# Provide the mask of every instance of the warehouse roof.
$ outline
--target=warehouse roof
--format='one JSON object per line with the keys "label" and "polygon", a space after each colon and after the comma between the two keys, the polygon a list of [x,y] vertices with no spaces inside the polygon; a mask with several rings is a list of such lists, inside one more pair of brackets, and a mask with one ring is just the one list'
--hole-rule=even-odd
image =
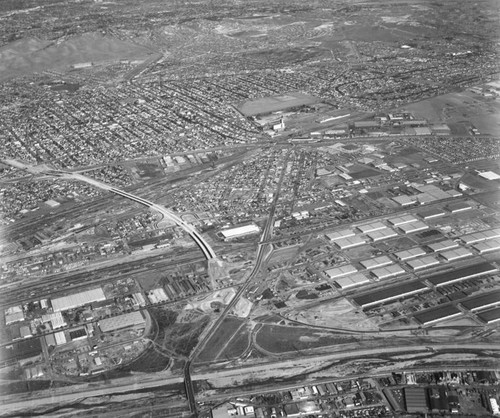
{"label": "warehouse roof", "polygon": [[444,320],[449,319],[462,314],[462,313],[456,306],[452,305],[448,305],[442,306],[442,305],[437,307],[429,309],[425,311],[415,314],[414,317],[419,323],[423,325],[427,325]]}
{"label": "warehouse roof", "polygon": [[429,219],[437,217],[443,216],[447,213],[445,211],[439,208],[430,208],[430,209],[419,211],[417,214],[420,218],[425,219]]}
{"label": "warehouse roof", "polygon": [[484,253],[492,251],[495,251],[500,249],[500,239],[489,239],[491,240],[487,240],[474,244],[473,247],[475,249],[480,253]]}
{"label": "warehouse roof", "polygon": [[428,247],[435,252],[437,252],[454,248],[458,247],[459,244],[449,239],[445,240],[430,244],[428,244]]}
{"label": "warehouse roof", "polygon": [[391,264],[394,262],[387,256],[380,256],[378,257],[377,257],[361,261],[360,263],[364,268],[369,269],[380,267]]}
{"label": "warehouse roof", "polygon": [[369,282],[369,280],[366,276],[361,273],[353,273],[355,274],[350,274],[346,276],[336,279],[335,282],[341,289],[345,289],[360,285]]}
{"label": "warehouse roof", "polygon": [[460,302],[462,306],[469,310],[473,311],[493,306],[500,304],[500,290],[486,293],[472,297]]}
{"label": "warehouse roof", "polygon": [[500,321],[500,307],[498,307],[480,313],[476,315],[484,322],[487,323],[491,323],[495,322]]}
{"label": "warehouse roof", "polygon": [[405,214],[400,216],[399,216],[388,219],[388,222],[395,226],[415,221],[417,221],[416,217],[410,214]]}
{"label": "warehouse roof", "polygon": [[418,412],[426,412],[428,409],[428,405],[426,393],[425,388],[419,387],[405,387],[404,390],[404,396],[405,400],[406,410],[411,413]]}
{"label": "warehouse roof", "polygon": [[418,247],[414,247],[409,249],[397,252],[394,254],[398,259],[402,260],[406,260],[426,254],[424,250],[422,248]]}
{"label": "warehouse roof", "polygon": [[413,270],[419,270],[440,264],[439,260],[434,257],[435,256],[430,255],[426,255],[426,256],[411,259],[406,262],[410,267]]}
{"label": "warehouse roof", "polygon": [[447,260],[450,261],[456,260],[462,258],[473,255],[473,253],[469,250],[463,247],[457,247],[459,248],[455,248],[445,251],[441,252],[440,255],[441,256]]}
{"label": "warehouse roof", "polygon": [[355,234],[352,230],[348,229],[343,229],[345,230],[336,231],[326,234],[327,238],[333,241],[344,238],[354,236]]}
{"label": "warehouse roof", "polygon": [[357,229],[363,233],[366,233],[383,229],[388,228],[385,224],[380,221],[376,221],[368,224],[360,225],[357,226]]}
{"label": "warehouse roof", "polygon": [[142,311],[133,311],[128,313],[113,317],[103,319],[99,321],[99,327],[102,332],[107,332],[116,330],[137,325],[141,325],[145,324],[145,319],[141,312]]}
{"label": "warehouse roof", "polygon": [[260,231],[260,229],[257,225],[253,224],[249,224],[251,225],[242,226],[234,228],[223,230],[220,231],[221,233],[226,239],[238,237],[250,234],[256,233]]}
{"label": "warehouse roof", "polygon": [[466,244],[470,244],[500,237],[500,228],[490,230],[480,231],[473,233],[464,235],[459,238]]}
{"label": "warehouse roof", "polygon": [[417,221],[406,223],[398,226],[398,228],[406,234],[407,234],[424,230],[429,228],[427,224],[421,221]]}
{"label": "warehouse roof", "polygon": [[344,249],[365,244],[366,241],[360,236],[358,235],[354,235],[356,236],[348,237],[336,240],[335,243],[340,249]]}
{"label": "warehouse roof", "polygon": [[377,277],[379,280],[382,279],[392,277],[400,274],[405,273],[405,270],[395,263],[394,265],[390,265],[374,269],[371,271],[373,275]]}
{"label": "warehouse roof", "polygon": [[420,282],[408,282],[410,283],[398,284],[360,296],[354,297],[353,299],[355,303],[364,308],[391,300],[400,298],[429,289],[425,285]]}
{"label": "warehouse roof", "polygon": [[358,271],[355,267],[350,264],[349,264],[342,266],[333,268],[325,271],[325,272],[329,277],[333,279],[334,278],[341,277],[350,274],[355,273]]}
{"label": "warehouse roof", "polygon": [[448,272],[435,275],[426,279],[431,283],[436,286],[441,286],[474,277],[476,277],[490,273],[496,272],[498,269],[491,264],[486,262],[485,262],[453,270]]}
{"label": "warehouse roof", "polygon": [[399,235],[395,231],[389,228],[385,228],[379,230],[373,231],[366,234],[368,237],[374,241],[379,241],[383,239],[387,239]]}
{"label": "warehouse roof", "polygon": [[102,301],[106,299],[103,291],[101,287],[81,292],[65,296],[58,298],[52,299],[51,302],[54,312],[69,310],[70,309],[92,303],[93,302]]}

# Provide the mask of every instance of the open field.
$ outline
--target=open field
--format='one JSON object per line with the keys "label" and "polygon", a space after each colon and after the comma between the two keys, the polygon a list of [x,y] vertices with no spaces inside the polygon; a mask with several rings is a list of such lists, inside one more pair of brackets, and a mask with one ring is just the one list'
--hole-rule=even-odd
{"label": "open field", "polygon": [[293,107],[307,105],[317,103],[319,99],[301,92],[294,92],[283,95],[266,97],[245,102],[239,107],[240,111],[247,116],[253,116],[288,109]]}
{"label": "open field", "polygon": [[242,325],[243,321],[237,318],[231,317],[227,317],[224,321],[220,328],[218,330],[210,339],[206,345],[203,351],[202,350],[198,357],[198,361],[204,362],[205,361],[211,361],[215,359],[219,353],[224,344],[228,342],[231,337]]}

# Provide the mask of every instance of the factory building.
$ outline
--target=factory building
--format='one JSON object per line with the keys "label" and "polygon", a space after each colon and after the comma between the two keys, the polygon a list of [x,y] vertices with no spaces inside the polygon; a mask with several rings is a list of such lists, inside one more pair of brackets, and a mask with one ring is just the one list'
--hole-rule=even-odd
{"label": "factory building", "polygon": [[467,249],[462,247],[458,247],[458,248],[451,249],[440,253],[440,256],[446,260],[447,261],[453,261],[467,257],[471,256],[474,254],[472,252]]}
{"label": "factory building", "polygon": [[381,257],[377,257],[361,261],[360,264],[366,269],[372,269],[385,266],[388,265],[393,264],[393,262],[389,257],[385,256],[379,256]]}
{"label": "factory building", "polygon": [[441,273],[430,277],[426,279],[436,287],[443,286],[460,281],[492,273],[497,272],[497,268],[491,264],[486,262],[453,270],[445,273]]}
{"label": "factory building", "polygon": [[417,257],[427,254],[426,253],[421,247],[414,247],[407,250],[400,251],[395,253],[394,254],[395,257],[402,261],[404,261]]}
{"label": "factory building", "polygon": [[145,326],[146,321],[141,311],[133,311],[128,313],[100,320],[98,324],[102,332],[106,332],[113,331],[129,327],[136,326]]}
{"label": "factory building", "polygon": [[72,309],[92,303],[107,300],[101,287],[57,298],[51,300],[52,307],[54,312],[60,312]]}
{"label": "factory building", "polygon": [[500,307],[490,309],[481,313],[477,314],[478,318],[483,322],[487,324],[496,323],[494,322],[500,321]]}
{"label": "factory building", "polygon": [[379,221],[375,222],[373,222],[368,224],[362,225],[357,226],[357,228],[361,233],[366,234],[374,231],[381,230],[387,228],[387,226],[383,223]]}
{"label": "factory building", "polygon": [[450,319],[462,315],[462,312],[458,308],[453,305],[449,305],[443,306],[442,305],[437,307],[429,309],[425,311],[421,312],[415,314],[414,317],[420,324],[425,326],[434,324],[438,322]]}
{"label": "factory building", "polygon": [[364,309],[374,305],[381,304],[393,300],[406,297],[410,295],[422,292],[429,289],[425,285],[419,282],[411,282],[407,283],[394,285],[377,291],[371,292],[361,296],[354,297],[353,300],[356,304]]}
{"label": "factory building", "polygon": [[500,305],[500,290],[495,291],[483,294],[468,298],[460,302],[463,307],[473,312],[498,305]]}
{"label": "factory building", "polygon": [[431,255],[427,255],[427,256],[416,258],[409,260],[406,262],[411,269],[412,271],[416,271],[435,266],[440,264],[439,260],[435,258],[435,257]]}
{"label": "factory building", "polygon": [[350,264],[349,264],[342,266],[333,268],[325,271],[325,272],[329,277],[330,279],[334,279],[350,274],[357,273],[358,271],[355,267]]}
{"label": "factory building", "polygon": [[477,232],[473,233],[464,235],[460,237],[461,241],[465,244],[474,244],[478,242],[489,240],[489,239],[500,238],[500,229],[495,229]]}
{"label": "factory building", "polygon": [[381,229],[367,233],[366,235],[374,242],[375,242],[387,239],[394,237],[398,235],[395,231],[389,228],[383,228],[385,229]]}
{"label": "factory building", "polygon": [[427,220],[443,216],[447,213],[445,211],[439,208],[429,208],[431,209],[421,211],[416,214],[423,220]]}
{"label": "factory building", "polygon": [[373,269],[371,272],[373,276],[374,276],[376,280],[381,280],[389,278],[405,273],[405,270],[395,263],[394,265],[390,265]]}
{"label": "factory building", "polygon": [[415,216],[409,214],[405,214],[400,216],[388,219],[388,222],[393,226],[397,226],[412,222],[414,222],[418,220]]}
{"label": "factory building", "polygon": [[261,232],[260,229],[256,224],[251,224],[244,226],[222,230],[221,229],[220,233],[225,240],[229,240]]}
{"label": "factory building", "polygon": [[451,203],[446,206],[447,210],[452,213],[454,214],[458,213],[472,209],[472,208],[468,203],[462,202],[457,202],[455,203]]}
{"label": "factory building", "polygon": [[429,408],[428,403],[427,396],[425,388],[417,387],[405,387],[404,390],[404,396],[406,411],[410,413],[427,412]]}
{"label": "factory building", "polygon": [[415,222],[411,222],[403,224],[398,227],[404,234],[408,234],[418,232],[425,230],[429,228],[428,225],[421,221],[413,221]]}
{"label": "factory building", "polygon": [[403,207],[413,205],[417,203],[417,199],[415,196],[399,195],[401,196],[392,197],[391,200]]}
{"label": "factory building", "polygon": [[438,252],[447,250],[455,248],[459,246],[459,244],[454,241],[448,239],[446,240],[430,244],[427,246],[434,252]]}
{"label": "factory building", "polygon": [[335,244],[338,248],[342,250],[354,247],[365,244],[366,242],[361,236],[357,235],[349,237],[348,237],[336,240]]}
{"label": "factory building", "polygon": [[330,233],[326,234],[326,236],[330,241],[334,241],[345,238],[352,237],[356,234],[352,230],[346,229],[344,230],[337,231]]}
{"label": "factory building", "polygon": [[500,249],[500,239],[490,239],[492,240],[488,240],[477,243],[473,245],[473,248],[481,254],[487,253],[493,251],[499,251]]}
{"label": "factory building", "polygon": [[50,322],[52,329],[56,329],[61,328],[66,326],[67,324],[64,319],[61,312],[53,312],[55,313],[46,314],[42,315],[42,319],[41,317],[43,323],[48,323]]}
{"label": "factory building", "polygon": [[370,281],[366,276],[361,273],[353,273],[355,274],[350,274],[346,276],[336,279],[334,283],[341,289],[344,290],[358,286],[370,282]]}

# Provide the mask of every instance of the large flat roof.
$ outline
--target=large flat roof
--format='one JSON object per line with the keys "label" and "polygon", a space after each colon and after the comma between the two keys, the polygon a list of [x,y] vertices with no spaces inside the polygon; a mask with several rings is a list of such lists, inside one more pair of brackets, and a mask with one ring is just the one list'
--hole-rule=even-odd
{"label": "large flat roof", "polygon": [[476,249],[480,254],[493,251],[500,250],[500,239],[489,239],[491,240],[487,240],[474,244],[472,248]]}
{"label": "large flat roof", "polygon": [[350,264],[326,270],[325,273],[332,279],[350,274],[355,273],[358,271],[355,267]]}
{"label": "large flat roof", "polygon": [[445,251],[441,252],[440,255],[441,256],[446,259],[446,260],[451,261],[470,256],[474,255],[471,251],[463,247],[457,247],[459,248],[455,248]]}
{"label": "large flat roof", "polygon": [[51,299],[52,308],[54,312],[64,311],[95,302],[102,301],[106,299],[103,291],[101,287],[57,298]]}
{"label": "large flat roof", "polygon": [[375,221],[377,222],[372,222],[368,224],[360,225],[357,226],[357,229],[363,233],[367,233],[387,228],[387,227],[384,223],[380,221]]}
{"label": "large flat roof", "polygon": [[423,255],[427,254],[426,253],[422,248],[418,247],[414,247],[409,249],[397,252],[394,255],[399,259],[404,261],[413,258]]}
{"label": "large flat roof", "polygon": [[435,252],[443,251],[449,249],[458,247],[459,244],[449,239],[448,239],[441,241],[426,245]]}
{"label": "large flat roof", "polygon": [[381,256],[361,261],[360,263],[364,268],[369,269],[370,269],[387,265],[392,264],[393,262],[389,257],[384,255],[385,256]]}
{"label": "large flat roof", "polygon": [[419,220],[414,216],[410,214],[405,214],[403,215],[391,218],[388,219],[388,222],[393,225],[396,226],[415,221]]}
{"label": "large flat roof", "polygon": [[468,234],[461,236],[460,239],[466,244],[472,244],[483,241],[500,237],[500,228],[490,230],[480,231]]}
{"label": "large flat roof", "polygon": [[349,237],[348,237],[336,240],[335,243],[340,249],[345,249],[365,244],[367,242],[361,236],[357,235]]}
{"label": "large flat roof", "polygon": [[372,270],[372,274],[378,278],[379,280],[395,276],[401,274],[405,273],[405,270],[397,264],[392,264],[394,265],[389,265],[382,267],[376,268]]}
{"label": "large flat roof", "polygon": [[398,228],[406,234],[407,234],[424,230],[429,228],[429,226],[423,222],[416,220],[418,221],[414,221],[407,223],[399,225]]}
{"label": "large flat roof", "polygon": [[420,324],[425,325],[452,318],[458,316],[463,313],[455,306],[453,305],[447,305],[443,306],[440,306],[421,312],[415,314],[414,317]]}
{"label": "large flat roof", "polygon": [[435,286],[442,286],[451,283],[470,278],[479,276],[498,271],[492,264],[485,262],[453,270],[448,272],[435,275],[426,279]]}
{"label": "large flat roof", "polygon": [[326,237],[332,241],[335,241],[340,239],[354,236],[355,234],[352,230],[348,229],[344,229],[342,230],[336,231],[329,233],[326,234]]}
{"label": "large flat roof", "polygon": [[427,255],[425,256],[411,259],[405,262],[410,266],[411,270],[419,270],[440,264],[439,260],[437,259],[432,255]]}
{"label": "large flat roof", "polygon": [[495,322],[500,321],[500,307],[498,307],[480,313],[476,315],[484,322],[487,323],[491,323]]}
{"label": "large flat roof", "polygon": [[372,231],[366,234],[368,237],[374,241],[379,241],[383,239],[387,239],[399,235],[393,229],[389,228],[383,228],[385,229],[381,229],[373,231]]}
{"label": "large flat roof", "polygon": [[145,324],[145,319],[140,311],[133,311],[131,312],[113,317],[103,319],[99,321],[99,327],[102,332],[106,332],[120,329],[136,325],[140,325]]}
{"label": "large flat roof", "polygon": [[417,281],[394,285],[386,288],[353,298],[354,302],[363,308],[382,303],[391,300],[407,296],[428,289],[423,283]]}
{"label": "large flat roof", "polygon": [[254,224],[250,224],[252,225],[247,225],[228,229],[220,231],[222,235],[226,238],[231,238],[259,232],[260,230],[258,226]]}
{"label": "large flat roof", "polygon": [[490,292],[468,298],[460,302],[462,306],[469,310],[473,311],[492,306],[500,304],[500,290]]}
{"label": "large flat roof", "polygon": [[346,276],[336,279],[335,282],[341,289],[345,289],[360,285],[369,282],[369,280],[366,276],[361,273],[353,273],[355,274],[350,274]]}

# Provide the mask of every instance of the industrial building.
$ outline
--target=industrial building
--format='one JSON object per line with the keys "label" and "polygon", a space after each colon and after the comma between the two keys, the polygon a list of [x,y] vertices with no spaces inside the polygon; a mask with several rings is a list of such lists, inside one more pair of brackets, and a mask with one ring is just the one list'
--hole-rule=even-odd
{"label": "industrial building", "polygon": [[335,244],[338,248],[342,250],[354,247],[365,244],[367,242],[361,236],[357,235],[349,237],[348,237],[336,240]]}
{"label": "industrial building", "polygon": [[345,230],[336,231],[331,233],[326,234],[326,236],[330,241],[334,241],[345,238],[351,237],[355,235],[353,231],[349,229],[345,229]]}
{"label": "industrial building", "polygon": [[66,343],[67,341],[66,336],[64,331],[60,331],[55,333],[54,334],[55,344],[57,345],[61,345]]}
{"label": "industrial building", "polygon": [[155,288],[148,292],[147,295],[148,298],[152,304],[154,304],[159,303],[170,300],[168,296],[163,288]]}
{"label": "industrial building", "polygon": [[224,239],[228,240],[245,236],[261,232],[260,229],[256,224],[251,224],[249,225],[233,228],[222,230],[220,232]]}
{"label": "industrial building", "polygon": [[453,214],[465,211],[472,209],[472,208],[468,203],[462,202],[454,202],[456,203],[451,203],[446,206],[447,210]]}
{"label": "industrial building", "polygon": [[355,267],[350,264],[349,264],[342,266],[333,268],[325,271],[326,274],[332,279],[333,279],[358,272],[358,271]]}
{"label": "industrial building", "polygon": [[404,261],[417,257],[427,254],[426,253],[421,247],[414,247],[407,250],[400,251],[395,253],[394,254],[395,257],[402,261]]}
{"label": "industrial building", "polygon": [[353,300],[356,304],[363,308],[365,308],[392,300],[406,297],[410,295],[422,292],[429,289],[425,285],[419,282],[408,282],[410,283],[398,284],[360,296],[354,297]]}
{"label": "industrial building", "polygon": [[146,322],[144,317],[141,311],[133,311],[128,313],[100,320],[98,325],[102,332],[106,332],[113,331],[129,327],[136,326],[144,326]]}
{"label": "industrial building", "polygon": [[53,312],[55,313],[46,314],[42,315],[42,322],[44,323],[48,323],[50,322],[52,329],[56,329],[61,328],[66,326],[67,324],[64,319],[61,312]]}
{"label": "industrial building", "polygon": [[336,279],[334,283],[341,289],[343,290],[364,284],[369,282],[369,280],[364,274],[360,273],[353,273],[355,274],[350,274],[346,276]]}
{"label": "industrial building", "polygon": [[485,311],[478,314],[477,315],[480,320],[487,324],[490,324],[495,322],[500,321],[500,307],[495,308]]}
{"label": "industrial building", "polygon": [[466,244],[474,244],[478,242],[489,240],[491,239],[500,238],[500,229],[496,228],[498,229],[486,230],[464,235],[460,237],[461,241]]}
{"label": "industrial building", "polygon": [[415,196],[399,195],[401,196],[392,197],[391,200],[392,200],[401,206],[409,206],[417,203],[417,199]]}
{"label": "industrial building", "polygon": [[366,269],[371,269],[385,266],[391,264],[393,264],[393,261],[387,256],[380,256],[378,257],[377,257],[361,261],[360,264]]}
{"label": "industrial building", "polygon": [[459,247],[457,248],[456,248],[441,252],[440,255],[443,258],[447,261],[453,261],[467,257],[474,255],[471,251],[463,247]]}
{"label": "industrial building", "polygon": [[415,314],[414,317],[421,325],[430,325],[441,321],[450,319],[461,315],[462,313],[458,308],[453,305],[447,305],[443,306],[440,306]]}
{"label": "industrial building", "polygon": [[437,252],[443,251],[458,247],[460,245],[454,241],[447,239],[448,240],[441,241],[427,245],[432,251]]}
{"label": "industrial building", "polygon": [[390,265],[373,269],[371,272],[373,276],[374,276],[376,280],[381,280],[396,276],[405,273],[405,270],[395,263],[394,265]]}
{"label": "industrial building", "polygon": [[23,310],[21,305],[17,305],[19,306],[14,306],[7,308],[4,312],[6,326],[16,322],[22,321],[25,319]]}
{"label": "industrial building", "polygon": [[51,300],[52,307],[54,312],[60,312],[72,309],[89,304],[93,302],[97,302],[107,300],[101,287],[81,292],[57,298]]}
{"label": "industrial building", "polygon": [[498,269],[491,264],[486,262],[478,264],[453,270],[445,273],[441,273],[430,277],[426,279],[435,286],[442,286],[450,284],[456,282],[492,273],[496,272]]}
{"label": "industrial building", "polygon": [[425,388],[417,387],[405,387],[404,390],[404,396],[406,411],[410,413],[427,412],[429,408],[428,405],[427,394]]}
{"label": "industrial building", "polygon": [[366,234],[373,242],[376,242],[382,240],[388,239],[394,237],[398,235],[395,231],[389,228],[385,228],[379,230],[373,231]]}
{"label": "industrial building", "polygon": [[375,231],[387,228],[385,224],[380,221],[376,221],[368,224],[362,225],[357,226],[357,229],[362,233],[366,234]]}
{"label": "industrial building", "polygon": [[431,208],[429,209],[420,211],[416,214],[422,219],[427,220],[443,216],[447,213],[446,212],[440,208]]}
{"label": "industrial building", "polygon": [[425,230],[429,228],[428,225],[421,221],[413,221],[415,222],[411,222],[400,225],[398,227],[404,234],[408,234],[418,232]]}
{"label": "industrial building", "polygon": [[500,290],[486,293],[468,298],[460,302],[463,307],[473,312],[498,305],[500,305]]}
{"label": "industrial building", "polygon": [[403,215],[388,219],[388,221],[391,225],[396,226],[416,221],[418,220],[416,217],[410,214],[407,214]]}
{"label": "industrial building", "polygon": [[500,250],[500,239],[490,239],[492,240],[488,240],[477,243],[473,245],[473,248],[481,254],[487,253],[492,251],[496,251]]}
{"label": "industrial building", "polygon": [[431,267],[437,265],[441,264],[440,263],[438,259],[432,255],[427,255],[425,256],[411,259],[406,262],[410,268],[414,271],[416,271]]}

